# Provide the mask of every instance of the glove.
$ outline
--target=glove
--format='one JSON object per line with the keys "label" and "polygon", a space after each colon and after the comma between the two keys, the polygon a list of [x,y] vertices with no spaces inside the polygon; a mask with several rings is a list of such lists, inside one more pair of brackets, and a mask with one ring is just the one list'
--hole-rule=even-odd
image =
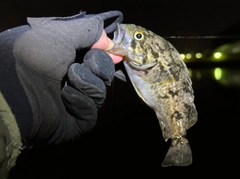
{"label": "glove", "polygon": [[105,84],[110,85],[113,79],[114,75],[114,65],[111,58],[104,51],[97,49],[92,49],[85,55],[84,60],[84,64],[78,64],[76,63],[71,66],[68,71],[69,85],[65,86],[62,91],[62,98],[66,107],[68,112],[77,119],[77,121],[80,131],[77,133],[83,133],[87,131],[93,127],[96,122],[97,116],[97,109],[100,108],[103,103],[106,96],[106,89]]}
{"label": "glove", "polygon": [[[76,50],[89,47],[95,43],[100,37],[104,29],[104,20],[110,18],[118,16],[118,18],[109,26],[105,30],[109,32],[113,31],[118,23],[122,21],[122,14],[118,11],[111,11],[105,13],[94,15],[87,15],[83,13],[70,17],[62,18],[50,17],[52,18],[28,18],[28,22],[31,28],[21,35],[14,44],[13,49],[13,54],[16,61],[16,72],[29,102],[33,116],[33,122],[31,132],[27,139],[34,142],[37,141],[51,143],[58,143],[79,137],[93,128],[97,119],[97,112],[103,103],[106,96],[106,85],[110,85],[114,75],[114,65],[109,55],[104,51],[97,49],[90,50],[84,57],[83,64],[75,63],[76,54]],[[20,129],[24,127],[24,119],[20,119],[16,116]]]}

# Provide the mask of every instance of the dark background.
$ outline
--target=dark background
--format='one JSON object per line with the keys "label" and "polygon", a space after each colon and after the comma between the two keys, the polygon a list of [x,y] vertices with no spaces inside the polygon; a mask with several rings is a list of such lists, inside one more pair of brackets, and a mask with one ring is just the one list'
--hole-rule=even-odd
{"label": "dark background", "polygon": [[62,16],[68,16],[77,14],[81,10],[85,11],[88,13],[98,13],[111,10],[121,10],[124,14],[125,18],[124,23],[132,23],[141,25],[159,34],[164,35],[214,35],[219,33],[238,23],[239,23],[240,17],[239,11],[240,1],[236,0],[221,1],[205,0],[196,0],[198,1],[187,0],[177,1],[179,0],[163,1],[160,0],[156,1],[150,0],[141,2],[136,0],[126,1],[96,0],[87,1],[75,0],[64,1],[58,0],[41,1],[21,0],[16,1],[12,0],[5,1],[1,0],[0,13],[0,31],[5,30],[5,29],[26,23],[26,17]]}
{"label": "dark background", "polygon": [[[239,90],[239,81],[240,77],[238,60],[234,65],[214,64],[209,67],[208,63],[192,66],[187,64],[192,73],[193,86],[195,93],[195,102],[199,115],[199,119],[195,126],[188,131],[188,136],[193,154],[193,164],[188,167],[176,167],[162,168],[161,163],[171,142],[164,143],[155,113],[140,101],[130,83],[126,83],[116,79],[108,90],[108,96],[105,104],[99,112],[99,119],[95,129],[90,133],[77,141],[57,146],[40,146],[29,150],[23,151],[10,175],[10,179],[23,178],[124,178],[151,178],[176,177],[216,176],[220,174],[226,174],[229,178],[237,173],[239,157],[239,129],[238,125],[240,101]],[[76,14],[81,10],[91,13],[98,13],[111,10],[121,10],[124,15],[124,23],[134,23],[151,30],[162,36],[206,36],[211,35],[216,36],[239,35],[240,13],[239,7],[240,1],[236,0],[220,1],[202,0],[194,1],[190,0],[154,1],[138,1],[134,0],[128,1],[95,0],[83,1],[78,0],[59,1],[37,1],[23,0],[17,1],[9,0],[0,2],[0,31],[20,25],[26,24],[26,17],[70,16]],[[210,49],[222,43],[219,39],[192,39],[188,40],[180,39],[169,39],[180,52],[186,49],[199,50],[193,48]],[[213,78],[214,69],[220,66],[224,72],[222,80],[218,81]],[[237,36],[227,40],[232,41],[238,40]],[[116,68],[122,68],[120,63]]]}

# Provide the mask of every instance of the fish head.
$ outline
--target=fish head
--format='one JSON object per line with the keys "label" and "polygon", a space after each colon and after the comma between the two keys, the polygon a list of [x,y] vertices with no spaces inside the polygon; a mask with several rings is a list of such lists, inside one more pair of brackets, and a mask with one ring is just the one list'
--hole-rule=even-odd
{"label": "fish head", "polygon": [[114,36],[113,41],[115,46],[107,52],[111,53],[124,56],[126,61],[131,67],[136,69],[143,70],[151,67],[157,64],[158,57],[158,53],[153,51],[153,42],[155,37],[154,33],[140,26],[138,26],[134,24],[118,24],[116,31],[114,32]]}

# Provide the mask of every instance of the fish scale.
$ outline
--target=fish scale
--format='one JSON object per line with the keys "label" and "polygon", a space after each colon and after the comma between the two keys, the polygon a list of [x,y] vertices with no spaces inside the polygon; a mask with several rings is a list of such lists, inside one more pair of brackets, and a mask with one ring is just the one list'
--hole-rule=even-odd
{"label": "fish scale", "polygon": [[198,114],[194,102],[194,93],[192,87],[192,83],[187,68],[180,55],[173,45],[158,35],[153,32],[135,24],[119,24],[114,34],[113,41],[115,45],[109,52],[115,54],[124,56],[124,65],[128,75],[139,97],[151,108],[155,111],[162,133],[164,140],[166,141],[171,138],[171,145],[162,163],[162,167],[175,166],[189,166],[192,162],[192,152],[185,132],[196,123]]}

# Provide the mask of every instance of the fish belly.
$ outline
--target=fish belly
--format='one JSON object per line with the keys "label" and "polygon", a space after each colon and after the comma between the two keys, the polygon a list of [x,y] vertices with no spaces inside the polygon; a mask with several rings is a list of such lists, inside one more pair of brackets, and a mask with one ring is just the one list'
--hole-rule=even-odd
{"label": "fish belly", "polygon": [[165,101],[160,101],[156,98],[156,94],[158,93],[157,89],[154,90],[150,88],[150,84],[143,80],[139,75],[140,72],[129,67],[127,63],[125,62],[124,61],[125,68],[127,72],[132,84],[133,84],[135,90],[140,98],[151,108],[155,111],[162,133],[164,140],[167,141],[172,136],[170,120],[167,120],[168,118],[163,111],[162,104]]}
{"label": "fish belly", "polygon": [[146,104],[152,108],[154,105],[154,101],[149,93],[149,85],[137,74],[142,73],[129,67],[127,63],[125,61],[123,62],[126,70],[133,86],[138,95]]}

